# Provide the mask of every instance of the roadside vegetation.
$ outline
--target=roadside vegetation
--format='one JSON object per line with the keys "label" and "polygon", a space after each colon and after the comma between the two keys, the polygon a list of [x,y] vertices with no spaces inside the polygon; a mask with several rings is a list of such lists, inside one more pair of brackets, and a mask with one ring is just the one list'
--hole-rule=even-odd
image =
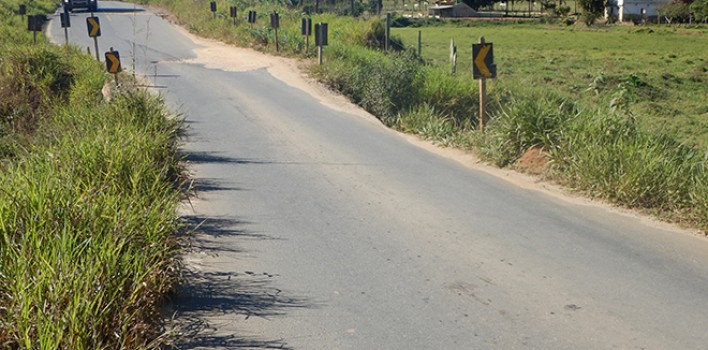
{"label": "roadside vegetation", "polygon": [[[127,349],[156,348],[162,340],[160,305],[179,277],[176,234],[181,227],[175,213],[180,191],[177,145],[181,122],[167,117],[161,101],[145,92],[124,88],[114,93],[110,102],[104,99],[101,92],[107,77],[102,66],[78,49],[49,45],[41,32],[35,45],[26,25],[26,17],[17,14],[19,0],[0,3],[0,171],[0,349]],[[28,4],[28,14],[46,14],[54,11],[54,2],[36,0]]]}
{"label": "roadside vegetation", "polygon": [[401,38],[406,47],[417,47],[418,31],[422,31],[423,42],[422,55],[425,60],[436,66],[449,66],[450,41],[454,40],[459,50],[458,71],[465,79],[470,80],[471,63],[471,46],[483,36],[495,45],[494,57],[499,71],[498,79],[489,82],[492,88],[516,85],[515,90],[526,88],[540,89],[556,93],[584,106],[606,106],[635,117],[637,123],[642,129],[652,133],[667,133],[682,143],[702,149],[708,149],[708,27],[650,26],[596,26],[588,28],[581,24],[570,27],[537,23],[496,23],[460,21],[452,25],[434,25],[423,28],[407,27],[393,28],[392,32]]}

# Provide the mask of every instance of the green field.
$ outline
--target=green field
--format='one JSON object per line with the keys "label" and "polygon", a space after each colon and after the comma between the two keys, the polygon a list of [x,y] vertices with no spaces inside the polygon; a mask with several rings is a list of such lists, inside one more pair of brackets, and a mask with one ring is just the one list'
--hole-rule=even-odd
{"label": "green field", "polygon": [[[529,10],[534,17],[543,15],[541,2],[532,2],[530,8],[528,1],[516,1],[505,3],[497,2],[488,7],[480,9],[485,12],[492,12],[500,15],[520,17],[529,16]],[[405,15],[415,16],[419,14],[426,14],[428,9],[434,5],[433,1],[427,2],[423,1],[399,0],[385,0],[383,3],[382,13],[393,12]],[[576,1],[563,1],[561,6],[568,7],[571,13],[577,13],[580,9]],[[556,6],[560,5],[556,3]]]}
{"label": "green field", "polygon": [[494,44],[494,56],[498,69],[498,81],[491,84],[520,84],[535,88],[554,90],[584,105],[606,104],[622,94],[640,125],[648,131],[668,133],[685,143],[703,149],[708,147],[708,29],[691,29],[671,27],[637,27],[619,26],[591,28],[562,27],[555,25],[466,22],[462,24],[413,28],[392,28],[392,34],[401,38],[407,47],[417,48],[418,30],[422,31],[422,54],[425,60],[436,65],[449,65],[450,40],[454,40],[458,48],[458,72],[469,75],[471,71],[471,45],[479,41],[481,35]]}

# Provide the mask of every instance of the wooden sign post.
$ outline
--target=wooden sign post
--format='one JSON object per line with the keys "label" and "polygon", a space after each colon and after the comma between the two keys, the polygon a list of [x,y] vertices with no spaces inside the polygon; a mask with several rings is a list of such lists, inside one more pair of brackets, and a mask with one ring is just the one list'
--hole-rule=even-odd
{"label": "wooden sign post", "polygon": [[310,54],[309,53],[309,38],[312,34],[312,23],[311,18],[307,17],[302,19],[301,34],[305,36],[306,42],[306,55]]}
{"label": "wooden sign post", "polygon": [[230,17],[232,18],[233,24],[234,25],[238,24],[237,23],[238,8],[235,6],[231,6],[230,9]]}
{"label": "wooden sign post", "polygon": [[276,52],[279,52],[279,39],[278,35],[279,23],[279,15],[277,12],[273,12],[270,16],[271,22],[271,26],[274,30],[275,34],[275,38]]}
{"label": "wooden sign post", "polygon": [[71,26],[70,21],[70,16],[68,12],[64,11],[65,12],[60,13],[60,18],[61,26],[64,30],[65,38],[65,45],[68,45],[69,43],[68,28]]}

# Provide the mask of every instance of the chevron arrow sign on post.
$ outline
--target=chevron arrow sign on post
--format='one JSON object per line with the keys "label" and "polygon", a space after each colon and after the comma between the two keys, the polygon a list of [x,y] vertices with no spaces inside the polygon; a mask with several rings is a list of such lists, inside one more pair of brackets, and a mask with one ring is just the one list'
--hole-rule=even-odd
{"label": "chevron arrow sign on post", "polygon": [[493,60],[493,47],[492,43],[487,43],[484,37],[480,37],[480,44],[473,44],[473,78],[479,80],[480,85],[479,89],[480,97],[479,107],[478,124],[480,131],[484,132],[484,124],[486,116],[485,106],[486,102],[486,79],[492,78],[496,78],[496,66]]}
{"label": "chevron arrow sign on post", "polygon": [[473,44],[473,71],[474,79],[496,78],[496,66],[493,61],[493,43],[481,43],[479,44]]}
{"label": "chevron arrow sign on post", "polygon": [[120,52],[111,50],[112,51],[105,52],[105,56],[106,68],[107,72],[112,74],[116,74],[122,71],[119,53]]}
{"label": "chevron arrow sign on post", "polygon": [[89,37],[95,38],[101,36],[100,24],[99,19],[98,17],[87,17],[86,20],[88,32]]}

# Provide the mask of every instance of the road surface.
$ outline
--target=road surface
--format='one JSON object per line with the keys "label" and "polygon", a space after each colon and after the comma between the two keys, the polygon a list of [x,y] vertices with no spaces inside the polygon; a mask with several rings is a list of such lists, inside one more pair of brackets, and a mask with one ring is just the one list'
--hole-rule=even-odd
{"label": "road surface", "polygon": [[[185,285],[173,311],[182,335],[177,344],[186,349],[282,348],[316,349],[708,349],[708,241],[697,236],[584,201],[570,199],[516,183],[425,148],[384,127],[340,99],[307,84],[288,61],[193,39],[158,15],[128,3],[103,1],[97,14],[101,21],[100,54],[112,47],[120,51],[124,66],[146,80],[164,96],[171,108],[185,116],[189,129],[184,149],[195,179],[196,197],[184,208],[185,219],[201,227],[185,260],[187,271]],[[84,12],[71,15],[70,41],[83,49],[94,50],[86,31]],[[57,18],[51,22],[48,33],[57,43],[65,40]]]}

